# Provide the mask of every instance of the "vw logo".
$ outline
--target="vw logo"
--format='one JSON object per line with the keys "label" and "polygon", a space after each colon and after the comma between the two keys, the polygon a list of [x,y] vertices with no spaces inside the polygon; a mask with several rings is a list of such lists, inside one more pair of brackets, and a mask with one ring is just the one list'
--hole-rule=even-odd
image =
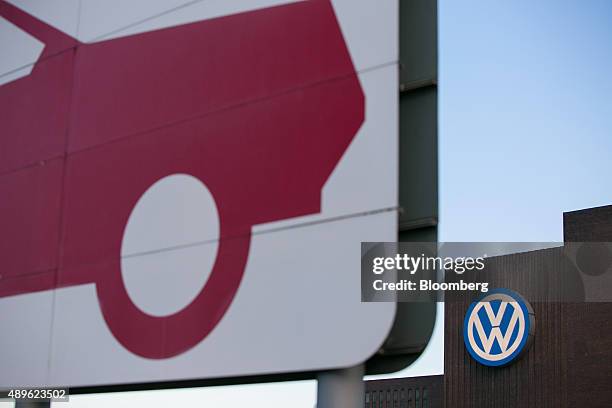
{"label": "vw logo", "polygon": [[532,308],[519,294],[506,289],[496,289],[491,291],[485,296],[471,304],[465,316],[463,333],[465,346],[472,357],[481,364],[488,366],[501,366],[506,365],[519,357],[528,347],[535,328],[535,320]]}

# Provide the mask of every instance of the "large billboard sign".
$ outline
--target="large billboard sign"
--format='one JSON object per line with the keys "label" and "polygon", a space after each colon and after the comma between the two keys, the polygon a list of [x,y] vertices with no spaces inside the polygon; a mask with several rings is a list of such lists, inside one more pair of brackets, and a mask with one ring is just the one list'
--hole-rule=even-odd
{"label": "large billboard sign", "polygon": [[97,386],[312,371],[350,366],[363,362],[381,346],[395,318],[394,303],[360,303],[360,241],[395,241],[397,223],[397,3],[393,1],[317,0],[294,2],[273,0],[237,1],[98,2],[94,0],[42,2],[16,0],[0,3],[3,62],[0,66],[0,222],[5,237],[0,243],[0,356],[7,370],[0,370],[0,386]]}

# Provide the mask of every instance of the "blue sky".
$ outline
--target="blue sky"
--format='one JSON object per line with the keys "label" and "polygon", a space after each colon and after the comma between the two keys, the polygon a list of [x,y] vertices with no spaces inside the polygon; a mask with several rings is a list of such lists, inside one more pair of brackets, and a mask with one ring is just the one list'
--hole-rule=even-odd
{"label": "blue sky", "polygon": [[469,0],[461,2],[442,0],[440,4],[440,196],[441,241],[562,241],[562,211],[612,204],[611,157],[612,147],[612,2],[592,0],[583,1],[549,0],[536,2],[524,0]]}
{"label": "blue sky", "polygon": [[[535,2],[530,0],[441,0],[439,8],[440,51],[440,241],[562,241],[562,211],[612,204],[612,22],[612,2],[605,0],[547,0]],[[184,406],[314,407],[316,385],[313,381],[293,383],[74,397],[65,408],[143,406],[160,407],[178,403]]]}

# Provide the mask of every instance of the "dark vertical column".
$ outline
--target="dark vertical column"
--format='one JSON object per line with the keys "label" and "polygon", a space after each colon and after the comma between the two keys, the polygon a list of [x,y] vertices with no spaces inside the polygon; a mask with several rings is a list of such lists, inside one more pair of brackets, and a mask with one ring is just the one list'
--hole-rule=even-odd
{"label": "dark vertical column", "polygon": [[399,199],[402,210],[399,219],[399,241],[437,241],[438,204],[438,122],[437,91],[438,73],[437,2],[429,0],[416,0],[400,1],[400,46],[399,142]]}
{"label": "dark vertical column", "polygon": [[[438,124],[437,89],[438,62],[437,51],[437,2],[429,0],[399,0],[399,8],[399,83],[399,203],[400,207],[398,241],[427,242],[437,242],[438,198],[438,146],[437,142]],[[418,357],[429,341],[436,318],[436,303],[399,303],[395,322],[388,340],[383,346],[380,353],[367,363],[367,373],[396,371],[408,365]]]}

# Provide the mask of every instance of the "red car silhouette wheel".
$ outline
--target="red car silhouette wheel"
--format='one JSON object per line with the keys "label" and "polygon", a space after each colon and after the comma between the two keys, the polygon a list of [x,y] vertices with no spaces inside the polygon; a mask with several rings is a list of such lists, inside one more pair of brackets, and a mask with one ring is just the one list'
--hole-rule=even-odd
{"label": "red car silhouette wheel", "polygon": [[[1,0],[0,14],[47,45],[30,75],[0,87],[0,107],[7,115],[0,117],[0,128],[9,130],[3,136],[10,170],[29,168],[27,176],[62,182],[46,183],[43,193],[26,187],[20,179],[26,170],[15,171],[0,188],[16,203],[0,214],[0,222],[18,232],[22,226],[21,220],[38,220],[59,237],[52,236],[39,245],[0,251],[1,258],[11,265],[11,280],[0,280],[0,297],[51,289],[94,283],[103,317],[115,338],[132,353],[152,359],[173,357],[192,348],[208,336],[226,313],[241,283],[249,253],[252,226],[321,212],[321,190],[364,121],[365,98],[330,0],[311,0],[203,21],[85,45]],[[221,225],[218,251],[210,278],[191,304],[169,316],[152,316],[140,310],[131,300],[121,276],[121,241],[132,209],[147,189],[166,175],[188,174],[203,182],[216,200]],[[51,267],[36,275],[24,259],[41,259]],[[33,206],[41,194],[58,205]],[[41,148],[39,135],[43,125],[47,135]]]}

